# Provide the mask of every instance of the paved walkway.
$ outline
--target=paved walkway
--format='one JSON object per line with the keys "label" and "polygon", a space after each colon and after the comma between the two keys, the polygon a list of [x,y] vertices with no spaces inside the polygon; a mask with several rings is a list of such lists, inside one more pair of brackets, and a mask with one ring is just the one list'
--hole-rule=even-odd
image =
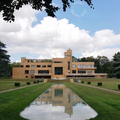
{"label": "paved walkway", "polygon": [[[7,90],[1,91],[0,92],[1,93],[2,93],[15,90],[24,88],[36,85],[39,85],[37,84],[32,84],[34,85],[30,85],[17,88]],[[40,82],[39,84],[41,84]]]}
{"label": "paved walkway", "polygon": [[107,91],[111,92],[118,93],[120,94],[120,91],[117,91],[104,88],[94,86],[83,84],[75,83],[83,86],[85,86],[95,88]]}

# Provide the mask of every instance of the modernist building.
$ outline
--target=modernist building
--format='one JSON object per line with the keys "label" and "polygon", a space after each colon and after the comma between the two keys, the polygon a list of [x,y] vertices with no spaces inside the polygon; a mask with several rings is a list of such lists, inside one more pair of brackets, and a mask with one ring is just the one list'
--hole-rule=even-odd
{"label": "modernist building", "polygon": [[94,67],[94,62],[72,62],[72,50],[68,49],[67,52],[64,53],[64,58],[60,58],[44,59],[27,59],[23,57],[21,59],[21,65],[18,67],[14,67],[13,69],[13,73],[12,78],[18,79],[28,78],[59,78],[66,78],[83,77],[105,77],[108,75],[105,73],[95,73],[95,69],[97,69],[98,68]]}

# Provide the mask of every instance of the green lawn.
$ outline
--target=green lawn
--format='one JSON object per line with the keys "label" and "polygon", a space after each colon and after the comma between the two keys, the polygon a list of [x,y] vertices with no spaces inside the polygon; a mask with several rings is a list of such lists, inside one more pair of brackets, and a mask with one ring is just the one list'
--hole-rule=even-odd
{"label": "green lawn", "polygon": [[[0,79],[0,91],[11,89],[18,88],[18,86],[13,85],[16,83],[20,83],[20,87],[25,86],[27,86],[27,84],[25,83],[30,82],[31,85],[35,83],[32,82],[37,81],[36,79]],[[40,79],[40,81],[41,81],[41,80]],[[43,80],[42,79],[42,81],[43,81]]]}
{"label": "green lawn", "polygon": [[78,84],[70,83],[69,84],[68,82],[64,84],[66,85],[71,89],[86,102],[94,109],[98,112],[98,116],[96,118],[90,119],[93,120],[120,120],[120,94],[110,92],[97,89],[84,86]]}
{"label": "green lawn", "polygon": [[[100,87],[110,89],[118,91],[119,89],[118,88],[118,84],[120,84],[120,79],[81,79],[81,81],[84,81],[84,84],[87,84],[87,82],[91,82],[90,86],[91,85],[93,86]],[[97,84],[98,82],[102,82],[102,86],[98,86]],[[75,79],[74,81],[76,81]],[[82,84],[82,83],[81,82],[81,84]]]}
{"label": "green lawn", "polygon": [[37,84],[37,85],[25,88],[13,91],[6,92],[4,93],[0,93],[0,120],[25,120],[19,116],[20,112],[26,107],[33,101],[42,93],[49,87],[54,83],[44,83],[42,84]]}

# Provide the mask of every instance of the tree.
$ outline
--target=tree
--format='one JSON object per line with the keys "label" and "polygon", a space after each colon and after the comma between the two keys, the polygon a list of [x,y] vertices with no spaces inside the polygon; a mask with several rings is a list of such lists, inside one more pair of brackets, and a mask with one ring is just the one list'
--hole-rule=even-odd
{"label": "tree", "polygon": [[118,78],[120,78],[120,52],[119,52],[113,56],[113,75]]}
{"label": "tree", "polygon": [[4,42],[3,44],[0,40],[0,77],[2,77],[11,76],[10,72],[11,68],[9,64],[10,60],[9,58],[11,56],[6,54],[8,52],[3,48],[6,48]]}
{"label": "tree", "polygon": [[[23,5],[31,5],[31,6],[33,9],[42,11],[43,7],[44,9],[48,15],[48,16],[55,17],[55,12],[59,10],[60,8],[53,5],[52,2],[54,0],[0,0],[0,12],[3,12],[2,16],[4,17],[2,18],[6,21],[10,21],[10,22],[15,20],[14,12],[15,10],[19,10]],[[61,1],[63,5],[63,11],[66,11],[66,9],[68,6],[69,8],[71,3],[74,3],[75,0],[61,0]],[[93,3],[92,5],[92,0],[82,0],[80,1],[85,1],[92,9]],[[93,8],[94,10],[94,7]]]}

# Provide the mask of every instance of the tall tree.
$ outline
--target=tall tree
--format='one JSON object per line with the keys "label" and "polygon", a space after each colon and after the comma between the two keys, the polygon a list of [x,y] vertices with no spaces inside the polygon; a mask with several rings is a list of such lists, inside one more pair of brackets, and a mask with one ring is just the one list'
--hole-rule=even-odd
{"label": "tall tree", "polygon": [[10,60],[10,58],[9,60],[10,55],[7,55],[7,51],[3,48],[6,48],[4,42],[3,44],[0,40],[0,77],[9,76],[10,76],[10,70],[11,68],[9,64]]}
{"label": "tall tree", "polygon": [[118,78],[120,78],[120,52],[116,53],[113,57],[113,75]]}
{"label": "tall tree", "polygon": [[[42,11],[43,6],[44,8],[44,9],[48,15],[48,16],[55,17],[55,12],[59,10],[61,8],[54,6],[56,5],[52,4],[53,0],[0,0],[0,12],[3,12],[3,19],[6,21],[10,21],[10,22],[15,20],[14,12],[15,10],[19,10],[23,5],[31,5],[31,6],[33,9]],[[61,1],[63,5],[62,8],[63,6],[63,11],[66,11],[66,8],[71,6],[70,5],[72,2],[73,4],[75,0],[61,0]],[[85,1],[92,9],[93,3],[92,5],[92,0],[79,0],[81,1]],[[94,10],[94,7],[93,8]]]}

